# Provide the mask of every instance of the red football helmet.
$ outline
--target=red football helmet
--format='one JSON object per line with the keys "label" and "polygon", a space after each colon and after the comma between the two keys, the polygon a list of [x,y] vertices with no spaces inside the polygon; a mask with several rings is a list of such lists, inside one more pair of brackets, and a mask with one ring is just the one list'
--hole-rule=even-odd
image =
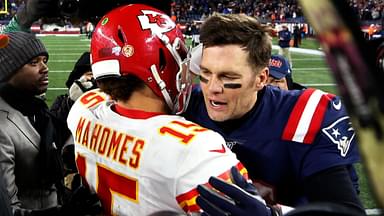
{"label": "red football helmet", "polygon": [[101,18],[94,31],[91,42],[91,55],[92,69],[95,79],[102,79],[103,77],[120,76],[131,74],[136,76],[145,82],[158,96],[162,97],[173,112],[179,114],[185,110],[189,99],[191,88],[191,79],[186,66],[188,53],[185,45],[183,36],[169,16],[162,12],[154,8],[140,4],[130,4],[114,9]]}

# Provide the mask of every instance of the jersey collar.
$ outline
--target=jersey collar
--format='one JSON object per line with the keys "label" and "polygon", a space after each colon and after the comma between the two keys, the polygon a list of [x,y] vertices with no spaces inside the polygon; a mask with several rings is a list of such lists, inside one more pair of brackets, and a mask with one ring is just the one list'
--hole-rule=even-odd
{"label": "jersey collar", "polygon": [[156,116],[160,115],[164,115],[164,113],[160,112],[148,112],[140,110],[130,109],[128,109],[118,105],[119,104],[114,104],[114,106],[112,108],[115,112],[121,115],[129,118],[138,119],[147,119]]}

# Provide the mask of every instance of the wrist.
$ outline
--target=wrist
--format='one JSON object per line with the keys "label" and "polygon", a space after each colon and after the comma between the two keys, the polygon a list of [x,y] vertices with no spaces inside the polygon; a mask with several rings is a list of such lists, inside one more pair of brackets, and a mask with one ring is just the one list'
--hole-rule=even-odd
{"label": "wrist", "polygon": [[267,206],[271,209],[272,215],[273,216],[282,216],[295,209],[293,207],[277,204],[275,205]]}
{"label": "wrist", "polygon": [[21,23],[19,18],[18,15],[19,14],[16,14],[11,21],[13,20],[14,24],[13,22],[14,27],[18,29],[20,31],[27,32],[31,32],[31,28],[30,30],[31,24],[24,23],[24,24]]}
{"label": "wrist", "polygon": [[14,16],[13,16],[9,23],[6,25],[2,32],[5,33],[14,32],[19,31],[30,32],[30,29],[26,28],[23,28],[19,23],[19,21],[16,15]]}

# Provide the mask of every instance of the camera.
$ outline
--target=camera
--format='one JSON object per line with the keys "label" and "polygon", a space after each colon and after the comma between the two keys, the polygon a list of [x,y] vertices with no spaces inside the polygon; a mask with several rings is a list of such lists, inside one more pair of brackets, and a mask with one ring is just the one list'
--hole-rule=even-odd
{"label": "camera", "polygon": [[57,0],[57,8],[59,15],[68,18],[79,18],[85,20],[97,20],[97,18],[100,18],[109,11],[117,7],[122,5],[127,4],[137,3],[144,4],[154,7],[167,13],[170,13],[171,4],[171,0],[160,0],[162,1],[156,0],[98,0],[96,4],[94,0]]}
{"label": "camera", "polygon": [[73,17],[78,16],[80,7],[80,3],[79,0],[58,0],[58,7],[60,15],[64,17]]}

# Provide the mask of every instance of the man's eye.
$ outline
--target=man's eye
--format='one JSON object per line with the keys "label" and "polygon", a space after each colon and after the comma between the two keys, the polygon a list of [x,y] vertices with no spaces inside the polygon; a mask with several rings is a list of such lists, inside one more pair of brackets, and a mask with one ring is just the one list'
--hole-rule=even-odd
{"label": "man's eye", "polygon": [[222,78],[223,80],[227,80],[232,81],[237,79],[237,77],[227,76],[223,76]]}
{"label": "man's eye", "polygon": [[201,75],[200,74],[199,79],[200,81],[204,83],[208,83],[210,81],[208,79]]}
{"label": "man's eye", "polygon": [[211,74],[207,71],[202,70],[200,73],[200,74],[205,76],[206,77],[210,75]]}

